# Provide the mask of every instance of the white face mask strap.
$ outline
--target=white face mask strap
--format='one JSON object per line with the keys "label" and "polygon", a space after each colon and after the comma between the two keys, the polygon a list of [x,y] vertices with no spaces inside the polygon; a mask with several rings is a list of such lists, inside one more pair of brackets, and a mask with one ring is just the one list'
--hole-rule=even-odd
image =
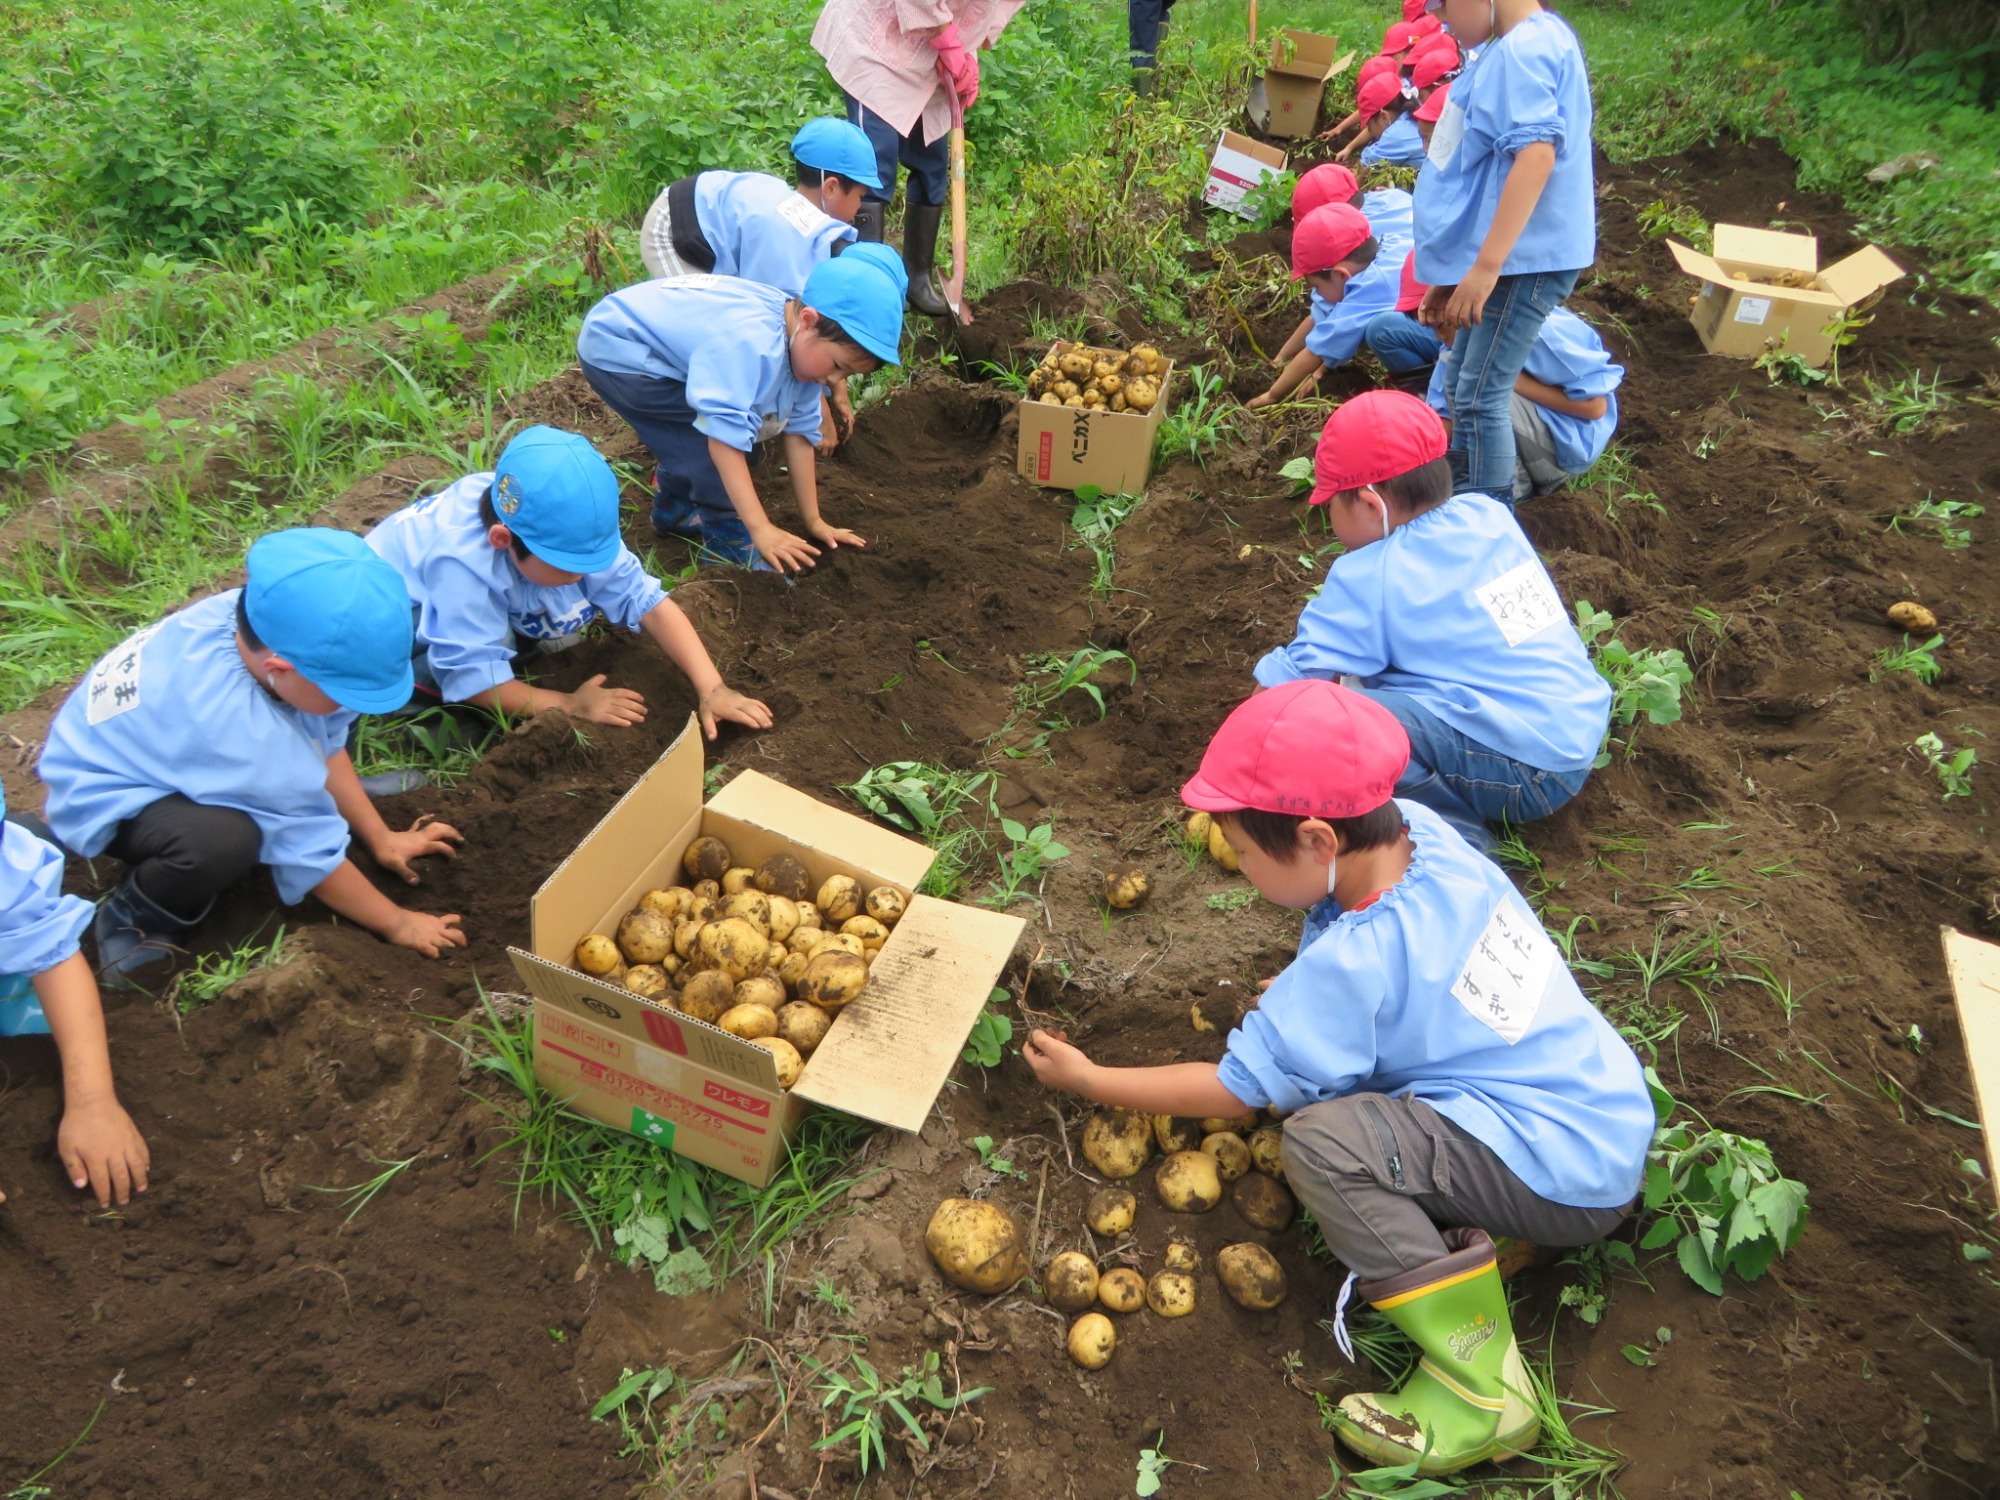
{"label": "white face mask strap", "polygon": [[1382,539],[1387,540],[1392,529],[1389,518],[1386,499],[1377,487],[1371,485],[1366,487],[1366,493],[1373,494],[1380,509],[1382,532]]}
{"label": "white face mask strap", "polygon": [[1336,854],[1330,855],[1327,870],[1327,894],[1330,898],[1333,894],[1336,881],[1337,865],[1337,848]]}

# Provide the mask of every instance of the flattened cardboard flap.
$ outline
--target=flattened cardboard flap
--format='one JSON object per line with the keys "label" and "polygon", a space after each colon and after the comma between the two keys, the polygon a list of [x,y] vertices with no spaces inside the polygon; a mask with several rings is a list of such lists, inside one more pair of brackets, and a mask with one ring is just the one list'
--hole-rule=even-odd
{"label": "flattened cardboard flap", "polygon": [[1975,1097],[1982,1123],[1989,1167],[1989,1182],[2000,1183],[2000,947],[1948,928],[1940,929]]}
{"label": "flattened cardboard flap", "polygon": [[1855,305],[1907,273],[1877,246],[1869,245],[1827,268],[1820,275],[1821,284],[1845,306]]}
{"label": "flattened cardboard flap", "polygon": [[1816,236],[1718,223],[1713,226],[1714,255],[1716,260],[1752,271],[1792,272],[1810,276],[1819,268]]}

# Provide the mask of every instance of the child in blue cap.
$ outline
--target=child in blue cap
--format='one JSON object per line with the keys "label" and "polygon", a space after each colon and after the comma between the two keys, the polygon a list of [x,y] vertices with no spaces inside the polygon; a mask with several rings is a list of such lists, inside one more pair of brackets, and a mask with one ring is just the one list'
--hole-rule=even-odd
{"label": "child in blue cap", "polygon": [[600,617],[623,630],[646,633],[687,676],[696,693],[703,730],[713,740],[719,718],[763,729],[773,722],[768,707],[727,687],[689,619],[620,539],[618,480],[584,436],[535,425],[510,440],[493,472],[475,473],[387,518],[368,534],[366,544],[398,572],[416,606],[415,639],[426,687],[447,703],[467,703],[516,716],[558,710],[592,722],[623,727],[645,720],[645,700],[632,689],[607,687],[601,673],[567,693],[531,686],[516,677],[514,658],[525,647],[558,650],[576,641],[585,627]]}
{"label": "child in blue cap", "polygon": [[306,527],[267,535],[249,548],[246,585],[204,599],[138,632],[100,660],[58,711],[37,768],[49,791],[45,817],[66,849],[90,859],[107,852],[127,865],[126,879],[99,907],[95,925],[101,979],[114,988],[138,987],[140,974],[167,960],[222,892],[265,865],[287,905],[313,895],[335,912],[397,944],[433,957],[465,942],[457,914],[438,916],[404,909],[379,892],[347,855],[357,837],[383,868],[415,884],[412,860],[452,853],[462,836],[448,825],[421,818],[409,831],[391,831],[362,788],[345,746],[355,715],[396,710],[411,698],[412,604],[398,573],[351,533]]}
{"label": "child in blue cap", "polygon": [[[150,1159],[145,1140],[115,1095],[101,998],[90,969],[79,950],[79,936],[92,920],[90,903],[62,892],[64,858],[30,819],[7,818],[0,825],[0,1037],[52,1035],[62,1063],[64,1104],[56,1148],[74,1188],[91,1190],[101,1206],[127,1203],[133,1193],[146,1191]],[[0,816],[5,814],[4,791],[0,791]]]}
{"label": "child in blue cap", "polygon": [[1541,325],[1595,258],[1595,199],[1591,136],[1593,109],[1582,50],[1568,24],[1538,0],[1428,0],[1462,48],[1478,50],[1452,85],[1415,188],[1416,277],[1429,286],[1419,316],[1452,346],[1443,359],[1454,423],[1449,458],[1459,487],[1505,496],[1514,481],[1515,453],[1509,402]]}
{"label": "child in blue cap", "polygon": [[821,385],[898,361],[906,285],[859,246],[814,268],[798,298],[757,283],[709,274],[652,280],[609,294],[586,315],[578,341],[579,362],[590,386],[633,427],[658,462],[653,518],[656,533],[693,540],[712,559],[767,571],[797,571],[813,565],[821,548],[771,522],[751,478],[750,462],[760,439],[782,433],[792,491],[806,532],[823,547],[865,546],[862,536],[826,522],[819,510],[814,448],[822,431]]}
{"label": "child in blue cap", "polygon": [[[1555,308],[1541,328],[1510,400],[1510,422],[1515,440],[1516,464],[1511,492],[1494,497],[1513,504],[1558,490],[1567,480],[1588,470],[1602,454],[1616,432],[1618,418],[1617,390],[1624,374],[1591,324],[1565,308]],[[1448,423],[1451,419],[1443,361],[1433,369],[1426,399]]]}

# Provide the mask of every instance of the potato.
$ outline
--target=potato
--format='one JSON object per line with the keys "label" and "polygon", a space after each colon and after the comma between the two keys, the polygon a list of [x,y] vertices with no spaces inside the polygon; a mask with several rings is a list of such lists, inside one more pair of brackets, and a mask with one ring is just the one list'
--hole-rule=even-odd
{"label": "potato", "polygon": [[966,1291],[989,1295],[1007,1290],[1028,1273],[1029,1266],[1023,1247],[1024,1237],[1013,1219],[994,1203],[949,1197],[937,1207],[926,1229],[925,1247],[945,1278]]}
{"label": "potato", "polygon": [[1186,819],[1184,827],[1184,839],[1189,846],[1199,851],[1207,850],[1213,820],[1212,815],[1204,811],[1195,811]]}
{"label": "potato", "polygon": [[700,932],[704,924],[690,919],[682,919],[675,927],[673,945],[674,954],[684,960],[689,958],[695,953]]}
{"label": "potato", "polygon": [[771,1052],[776,1063],[778,1085],[781,1090],[788,1091],[796,1084],[803,1068],[803,1059],[795,1047],[788,1041],[776,1035],[748,1038],[755,1044]]}
{"label": "potato", "polygon": [[1120,1179],[1136,1176],[1153,1154],[1153,1134],[1151,1117],[1141,1112],[1122,1110],[1098,1111],[1087,1124],[1083,1136],[1083,1150],[1091,1165],[1108,1178]]}
{"label": "potato", "polygon": [[858,938],[865,949],[873,950],[881,947],[889,935],[887,927],[872,917],[864,914],[850,918],[841,925],[840,934]]}
{"label": "potato", "polygon": [[1109,402],[1109,408],[1115,412],[1122,412],[1128,410],[1128,402],[1122,390],[1113,394]]}
{"label": "potato", "polygon": [[1159,392],[1156,378],[1149,376],[1127,379],[1122,393],[1130,409],[1142,413],[1150,411],[1157,401]]}
{"label": "potato", "polygon": [[1243,1135],[1255,1127],[1257,1117],[1254,1112],[1238,1117],[1205,1117],[1199,1122],[1204,1136],[1221,1132],[1228,1132]]}
{"label": "potato", "polygon": [[657,966],[671,979],[680,972],[684,964],[684,960],[674,953],[664,955]]}
{"label": "potato", "polygon": [[813,930],[822,929],[824,925],[823,914],[812,900],[802,900],[797,903],[798,928]]}
{"label": "potato", "polygon": [[586,936],[578,942],[574,954],[575,966],[584,973],[600,977],[608,975],[622,964],[622,957],[616,941],[604,935],[593,933]]}
{"label": "potato", "polygon": [[665,971],[656,965],[637,964],[628,968],[622,979],[623,986],[630,992],[645,997],[659,997],[670,988],[669,977]]}
{"label": "potato", "polygon": [[1050,1305],[1065,1313],[1078,1313],[1091,1306],[1096,1299],[1099,1276],[1095,1263],[1090,1257],[1076,1251],[1065,1251],[1055,1256],[1046,1267],[1043,1279],[1045,1294]]}
{"label": "potato", "polygon": [[812,894],[811,876],[803,862],[789,852],[777,852],[765,859],[754,873],[754,887],[768,895],[781,896],[796,902]]}
{"label": "potato", "polygon": [[728,976],[732,983],[739,982],[764,968],[769,944],[763,933],[744,918],[730,918],[710,923],[702,928],[698,940],[698,948],[704,959]]}
{"label": "potato", "polygon": [[773,941],[768,945],[765,963],[768,970],[775,973],[791,954],[782,942]]}
{"label": "potato", "polygon": [[1072,348],[1060,357],[1058,364],[1064,375],[1073,381],[1080,382],[1093,378],[1095,362],[1090,354],[1081,348]]}
{"label": "potato", "polygon": [[893,927],[903,914],[907,905],[903,892],[892,886],[880,886],[868,892],[865,904],[867,914],[886,927]]}
{"label": "potato", "polygon": [[1193,1275],[1200,1271],[1201,1258],[1198,1250],[1192,1243],[1182,1240],[1174,1240],[1169,1243],[1163,1255],[1162,1270]]}
{"label": "potato", "polygon": [[1255,1228],[1269,1232],[1281,1231],[1291,1223],[1296,1207],[1292,1194],[1284,1184],[1260,1173],[1251,1173],[1238,1180],[1231,1189],[1231,1200],[1238,1214]]}
{"label": "potato", "polygon": [[1130,910],[1142,904],[1150,893],[1150,879],[1143,870],[1135,867],[1108,873],[1104,878],[1104,899],[1109,906],[1118,910]]}
{"label": "potato", "polygon": [[1124,377],[1116,372],[1099,375],[1095,383],[1098,389],[1107,399],[1121,395],[1124,384]]}
{"label": "potato", "polygon": [[1060,406],[1065,404],[1063,398],[1052,389],[1046,391],[1037,398],[1039,403]]}
{"label": "potato", "polygon": [[786,948],[793,956],[809,956],[823,940],[824,936],[822,929],[801,926],[794,928],[785,941]]}
{"label": "potato", "polygon": [[1199,1146],[1202,1136],[1197,1121],[1188,1118],[1154,1114],[1151,1119],[1155,1141],[1161,1153],[1165,1155],[1194,1150]]}
{"label": "potato", "polygon": [[677,919],[682,915],[692,898],[692,892],[684,887],[671,887],[648,891],[639,898],[638,908],[653,911],[670,921]]}
{"label": "potato", "polygon": [[736,1004],[725,1010],[715,1022],[722,1030],[746,1040],[775,1036],[777,1024],[775,1012],[761,1005],[753,1004]]}
{"label": "potato", "polygon": [[1101,1313],[1089,1312],[1076,1320],[1067,1336],[1067,1348],[1070,1358],[1083,1369],[1094,1371],[1100,1369],[1109,1362],[1116,1345],[1116,1332],[1111,1320]]}
{"label": "potato", "polygon": [[1108,394],[1117,387],[1106,383],[1115,381],[1122,384],[1121,376],[1126,364],[1126,356],[1114,351],[1097,358],[1093,365],[1093,377]]}
{"label": "potato", "polygon": [[1169,1155],[1156,1172],[1155,1184],[1162,1201],[1170,1211],[1203,1214],[1213,1209],[1221,1200],[1223,1188],[1215,1159],[1200,1151],[1184,1150]]}
{"label": "potato", "polygon": [[1211,1132],[1203,1138],[1200,1149],[1215,1159],[1220,1178],[1225,1183],[1232,1183],[1252,1170],[1252,1157],[1248,1146],[1242,1137],[1228,1131]]}
{"label": "potato", "polygon": [[1076,409],[1086,408],[1087,403],[1085,397],[1081,393],[1065,398],[1064,403],[1065,407]]}
{"label": "potato", "polygon": [[1096,409],[1104,407],[1106,399],[1102,392],[1093,387],[1083,391],[1081,399],[1084,407],[1088,409]]}
{"label": "potato", "polygon": [[1920,603],[1913,601],[1900,601],[1890,606],[1886,613],[1889,621],[1908,633],[1934,631],[1939,621],[1933,611]]}
{"label": "potato", "polygon": [[816,903],[826,923],[836,926],[861,913],[865,894],[858,881],[848,875],[835,875],[822,884],[816,896]]}
{"label": "potato", "polygon": [[753,888],[755,871],[748,867],[732,867],[725,871],[720,880],[721,891],[724,896],[737,894]]}
{"label": "potato", "polygon": [[1146,1292],[1144,1280],[1135,1269],[1120,1267],[1101,1274],[1098,1284],[1098,1301],[1111,1312],[1126,1313],[1134,1312],[1144,1305]]}
{"label": "potato", "polygon": [[1240,1243],[1224,1247],[1216,1256],[1217,1275],[1227,1293],[1239,1306],[1252,1311],[1272,1310],[1285,1300],[1288,1288],[1284,1271],[1274,1256],[1262,1246],[1252,1243]]}
{"label": "potato", "polygon": [[732,853],[724,842],[711,836],[701,836],[691,842],[682,858],[683,869],[693,881],[718,881],[734,864]]}
{"label": "potato", "polygon": [[769,935],[772,940],[782,944],[798,927],[798,908],[795,902],[781,896],[773,898],[767,897],[766,903],[768,912]]}
{"label": "potato", "polygon": [[708,901],[712,903],[723,894],[717,879],[702,879],[697,881],[691,889],[694,896]]}
{"label": "potato", "polygon": [[757,928],[761,936],[768,940],[771,935],[770,902],[767,896],[753,889],[745,889],[725,896],[715,904],[715,917],[718,921],[739,918],[747,921]]}
{"label": "potato", "polygon": [[778,979],[769,975],[754,975],[736,984],[734,998],[737,1005],[758,1005],[770,1010],[774,1014],[788,1002],[784,987]]}
{"label": "potato", "polygon": [[689,903],[685,915],[686,919],[704,925],[714,920],[717,904],[721,898],[708,895],[696,894]]}
{"label": "potato", "polygon": [[1065,378],[1055,383],[1051,389],[1051,393],[1059,397],[1064,404],[1069,404],[1072,398],[1081,397],[1081,388],[1075,381]]}
{"label": "potato", "polygon": [[1250,1133],[1247,1141],[1255,1170],[1274,1179],[1282,1179],[1284,1175],[1282,1152],[1282,1130],[1264,1125]]}
{"label": "potato", "polygon": [[672,949],[673,928],[669,920],[655,912],[639,908],[622,918],[617,929],[617,945],[628,963],[652,964]]}
{"label": "potato", "polygon": [[1146,1303],[1155,1313],[1165,1318],[1180,1318],[1194,1311],[1196,1300],[1196,1283],[1192,1276],[1183,1272],[1163,1270],[1154,1275],[1146,1286]]}
{"label": "potato", "polygon": [[1233,873],[1241,870],[1240,856],[1225,836],[1220,820],[1212,820],[1209,831],[1208,846],[1211,857],[1223,868]]}
{"label": "potato", "polygon": [[1093,1232],[1101,1236],[1114,1237],[1122,1236],[1131,1229],[1136,1215],[1137,1199],[1131,1192],[1123,1188],[1105,1187],[1096,1190],[1088,1201],[1085,1214],[1086,1221]]}
{"label": "potato", "polygon": [[778,967],[777,973],[780,980],[789,992],[796,993],[804,977],[810,962],[810,955],[802,952],[789,952]]}
{"label": "potato", "polygon": [[824,940],[817,945],[814,950],[815,956],[830,949],[836,951],[846,951],[857,957],[866,957],[869,951],[861,938],[853,934],[841,932],[824,935]]}
{"label": "potato", "polygon": [[723,974],[715,969],[694,974],[682,988],[678,1003],[681,1010],[694,1018],[714,1025],[735,1003],[733,983]]}
{"label": "potato", "polygon": [[864,990],[867,980],[867,966],[857,955],[836,950],[814,955],[801,982],[799,998],[812,1002],[829,1011],[837,1011],[857,998]]}
{"label": "potato", "polygon": [[1127,358],[1128,368],[1132,374],[1157,374],[1164,369],[1165,361],[1160,351],[1149,344],[1142,343],[1134,346]]}
{"label": "potato", "polygon": [[792,1001],[781,1006],[777,1012],[778,1026],[777,1035],[790,1043],[802,1057],[811,1055],[824,1038],[831,1024],[831,1017],[824,1009],[805,1001]]}

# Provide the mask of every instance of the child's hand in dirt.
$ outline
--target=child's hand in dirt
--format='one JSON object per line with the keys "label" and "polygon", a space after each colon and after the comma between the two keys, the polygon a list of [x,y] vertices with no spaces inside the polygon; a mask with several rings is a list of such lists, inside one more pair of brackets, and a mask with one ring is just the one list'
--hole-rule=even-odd
{"label": "child's hand in dirt", "polygon": [[463,835],[450,825],[437,820],[433,814],[419,816],[408,831],[388,831],[371,850],[379,866],[412,884],[418,883],[419,877],[411,865],[415,859],[435,855],[456,858],[456,844],[463,843]]}
{"label": "child's hand in dirt", "polygon": [[1094,1065],[1081,1050],[1068,1042],[1065,1033],[1034,1029],[1022,1049],[1022,1055],[1044,1086],[1081,1094]]}
{"label": "child's hand in dirt", "polygon": [[762,557],[778,572],[800,572],[815,565],[819,551],[803,538],[769,523],[760,528],[752,528],[751,535],[753,543]]}
{"label": "child's hand in dirt", "polygon": [[865,538],[848,529],[836,527],[820,518],[808,524],[807,530],[830,550],[837,550],[841,545],[863,549],[867,544]]}
{"label": "child's hand in dirt", "polygon": [[1248,399],[1245,403],[1247,409],[1258,409],[1274,404],[1276,398],[1267,390]]}
{"label": "child's hand in dirt", "polygon": [[467,946],[467,940],[460,928],[461,917],[457,914],[435,915],[400,909],[397,918],[384,936],[393,944],[411,949],[431,958],[438,958],[446,948]]}
{"label": "child's hand in dirt", "polygon": [[57,1138],[58,1154],[75,1189],[92,1191],[101,1207],[127,1204],[133,1195],[147,1190],[150,1161],[149,1149],[131,1118],[115,1098],[70,1105],[62,1116]]}
{"label": "child's hand in dirt", "polygon": [[628,727],[643,722],[647,716],[644,697],[632,689],[606,687],[606,674],[596,674],[568,694],[565,709],[571,717],[614,727]]}
{"label": "child's hand in dirt", "polygon": [[741,693],[723,684],[719,684],[702,697],[697,709],[705,736],[712,741],[716,738],[718,720],[725,720],[757,729],[769,729],[774,721],[772,712],[764,703]]}

